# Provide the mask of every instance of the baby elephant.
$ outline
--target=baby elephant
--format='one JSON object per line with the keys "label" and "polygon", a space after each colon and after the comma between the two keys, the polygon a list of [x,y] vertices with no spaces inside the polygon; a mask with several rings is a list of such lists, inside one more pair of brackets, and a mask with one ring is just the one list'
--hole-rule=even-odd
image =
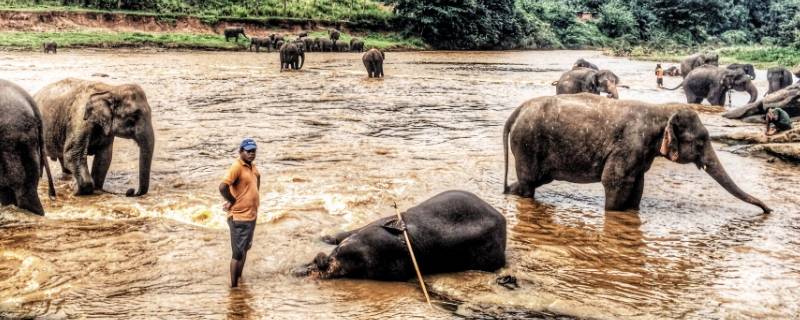
{"label": "baby elephant", "polygon": [[370,78],[377,77],[384,77],[383,68],[383,62],[385,58],[385,53],[374,48],[368,51],[362,56],[362,60],[364,64]]}
{"label": "baby elephant", "polygon": [[52,52],[54,54],[58,53],[57,52],[57,43],[55,42],[46,42],[41,46],[43,46],[43,50],[45,54]]}
{"label": "baby elephant", "polygon": [[380,219],[361,228],[324,238],[326,242],[338,245],[329,256],[320,252],[312,262],[293,270],[294,276],[308,276],[325,279],[334,278],[358,278],[401,281],[413,277],[415,273],[402,230],[407,230],[421,273],[426,274],[471,270],[494,271],[505,265],[506,221],[503,215],[472,193],[461,191],[446,191],[410,209],[402,215],[404,221],[398,221],[396,215]]}

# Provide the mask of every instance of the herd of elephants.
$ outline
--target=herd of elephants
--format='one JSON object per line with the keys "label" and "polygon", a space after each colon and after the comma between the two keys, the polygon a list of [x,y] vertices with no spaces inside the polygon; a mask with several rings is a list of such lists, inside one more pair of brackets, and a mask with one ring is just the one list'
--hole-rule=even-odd
{"label": "herd of elephants", "polygon": [[[701,53],[686,58],[679,68],[667,69],[669,73],[682,76],[687,103],[652,104],[619,98],[620,79],[613,73],[581,59],[555,83],[557,95],[537,97],[523,103],[512,112],[503,126],[504,172],[504,192],[532,199],[537,188],[556,180],[578,183],[602,182],[605,192],[605,210],[638,210],[641,204],[645,174],[658,156],[680,164],[692,164],[703,170],[733,196],[758,207],[766,214],[772,211],[767,205],[738,187],[717,158],[706,128],[691,104],[707,100],[714,105],[722,105],[729,90],[745,91],[751,94],[750,104],[726,112],[725,117],[762,119],[767,108],[779,106],[797,116],[800,85],[793,84],[789,70],[769,69],[769,94],[757,102],[758,94],[752,81],[756,74],[750,65],[718,66],[718,56],[713,53]],[[49,84],[32,96],[14,83],[0,79],[0,199],[3,205],[13,204],[38,215],[45,215],[37,190],[43,171],[47,172],[50,197],[56,197],[47,158],[58,161],[63,175],[74,177],[76,195],[86,195],[101,191],[112,159],[112,146],[115,138],[133,139],[139,147],[139,186],[126,192],[130,198],[148,193],[155,138],[152,123],[152,111],[143,89],[137,84],[114,85],[98,82],[69,78]],[[322,238],[326,242],[337,246],[330,254],[320,253],[309,263],[291,270],[294,275],[324,278],[348,277],[387,280],[404,280],[416,275],[402,233],[408,231],[422,274],[468,270],[495,271],[506,264],[506,219],[501,213],[476,195],[465,191],[446,191],[405,211],[401,217],[386,217],[354,230]],[[264,45],[270,48],[280,48],[282,67],[284,54],[304,53],[303,38],[277,46],[283,40],[271,36]],[[509,150],[513,154],[517,180],[514,184],[508,185]],[[237,36],[244,31],[231,28],[225,31],[226,38]],[[94,156],[90,170],[87,156]],[[252,38],[256,46],[263,39]]]}

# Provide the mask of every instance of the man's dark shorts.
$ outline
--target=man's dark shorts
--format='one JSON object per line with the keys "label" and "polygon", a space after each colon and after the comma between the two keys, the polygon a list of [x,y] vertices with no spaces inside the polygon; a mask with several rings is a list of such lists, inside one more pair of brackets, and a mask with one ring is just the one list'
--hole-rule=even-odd
{"label": "man's dark shorts", "polygon": [[657,78],[657,85],[662,86],[663,84],[663,78]]}
{"label": "man's dark shorts", "polygon": [[232,252],[232,259],[241,260],[251,245],[256,224],[256,221],[235,221],[229,217],[227,221],[230,229],[231,244]]}

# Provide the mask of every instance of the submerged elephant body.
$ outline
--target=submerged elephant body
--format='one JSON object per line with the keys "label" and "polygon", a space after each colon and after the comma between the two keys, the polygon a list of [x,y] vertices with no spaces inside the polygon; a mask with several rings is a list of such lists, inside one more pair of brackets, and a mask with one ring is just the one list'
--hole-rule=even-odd
{"label": "submerged elephant body", "polygon": [[763,99],[729,111],[723,114],[723,117],[734,119],[741,119],[746,122],[757,122],[762,123],[766,122],[765,117],[768,108],[781,108],[792,118],[800,117],[800,84],[793,84],[791,85],[766,95]]}
{"label": "submerged elephant body", "polygon": [[[505,124],[503,138],[506,166],[504,192],[533,198],[537,187],[558,180],[579,183],[602,182],[605,189],[605,208],[609,210],[639,209],[642,196],[645,175],[656,157],[663,156],[677,163],[692,163],[703,169],[732,195],[744,201],[760,207],[766,212],[771,211],[764,203],[739,189],[727,174],[718,159],[709,139],[708,133],[695,112],[683,104],[653,105],[633,100],[612,100],[588,94],[536,98],[525,102],[514,111]],[[514,155],[518,182],[509,187],[507,183],[509,149]]]}
{"label": "submerged elephant body", "polygon": [[326,238],[326,242],[337,245],[330,255],[319,253],[313,262],[294,270],[295,276],[310,276],[322,278],[361,278],[381,280],[405,280],[414,277],[415,273],[402,231],[406,227],[421,273],[427,274],[473,270],[493,271],[505,266],[506,220],[497,210],[473,194],[465,191],[448,191],[437,195],[410,209],[402,214],[404,224],[398,221],[395,215],[380,219],[361,228]]}
{"label": "submerged elephant body", "polygon": [[37,106],[32,97],[23,89],[8,81],[0,80],[0,138],[0,196],[0,204],[5,205],[13,204],[21,208],[39,215],[45,215],[37,190],[39,180],[42,174],[43,165],[48,176],[50,197],[55,196],[52,180],[45,156],[41,115]]}
{"label": "submerged elephant body", "polygon": [[[73,174],[77,185],[76,194],[81,195],[91,194],[95,190],[102,190],[112,157],[112,148],[115,137],[133,139],[139,147],[139,190],[128,189],[127,196],[142,195],[148,193],[150,173],[154,147],[154,135],[151,119],[151,110],[144,91],[136,84],[112,85],[98,82],[69,78],[51,84],[38,91],[34,98],[41,108],[44,126],[44,136],[48,157],[59,160],[64,174]],[[89,171],[87,156],[94,155],[91,172]]]}
{"label": "submerged elephant body", "polygon": [[573,94],[585,92],[599,95],[602,92],[607,92],[609,97],[617,99],[619,98],[618,90],[619,78],[612,72],[608,70],[598,70],[580,67],[571,70],[564,73],[558,81],[554,83],[556,86],[556,92],[558,95],[565,94]]}

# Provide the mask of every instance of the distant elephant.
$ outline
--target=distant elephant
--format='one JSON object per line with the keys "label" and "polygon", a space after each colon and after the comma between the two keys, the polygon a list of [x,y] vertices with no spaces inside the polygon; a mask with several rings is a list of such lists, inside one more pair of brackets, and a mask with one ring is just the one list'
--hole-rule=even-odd
{"label": "distant elephant", "polygon": [[791,72],[787,69],[782,67],[773,67],[768,69],[767,76],[768,83],[769,85],[768,90],[765,95],[770,94],[781,89],[786,87],[792,84],[793,80]]}
{"label": "distant elephant", "polygon": [[308,276],[321,279],[344,278],[357,278],[390,281],[403,281],[413,277],[415,272],[402,231],[407,231],[421,274],[429,274],[476,270],[491,272],[503,267],[506,262],[506,218],[490,205],[472,193],[461,191],[445,191],[402,213],[402,222],[394,215],[377,220],[363,227],[323,238],[324,241],[338,246],[328,255],[320,252],[312,262],[294,269],[292,273],[296,276]]}
{"label": "distant elephant", "polygon": [[[605,189],[605,210],[621,210],[638,209],[642,198],[645,174],[656,157],[663,156],[672,161],[683,164],[692,163],[704,170],[732,195],[744,201],[759,207],[766,213],[772,211],[764,203],[741,190],[727,174],[718,159],[709,138],[709,134],[697,114],[688,105],[672,104],[655,105],[631,100],[610,100],[590,94],[583,94],[541,97],[528,100],[513,111],[504,126],[503,137],[505,164],[504,192],[526,197],[533,198],[536,188],[556,180],[578,183],[602,182]],[[509,145],[515,159],[518,182],[509,187],[507,182]]]}
{"label": "distant elephant", "polygon": [[723,117],[734,119],[741,119],[746,122],[756,122],[761,123],[765,122],[764,116],[768,108],[781,108],[792,118],[800,117],[800,84],[793,84],[767,95],[763,99],[729,111],[723,114]]}
{"label": "distant elephant", "polygon": [[314,40],[311,39],[307,37],[305,37],[303,38],[304,46],[306,51],[311,52],[316,50],[314,47]]}
{"label": "distant elephant", "polygon": [[308,51],[305,45],[305,42],[301,39],[296,39],[290,43],[294,44],[298,49],[305,51],[303,52]]}
{"label": "distant elephant", "polygon": [[670,67],[664,70],[664,74],[668,76],[672,76],[672,77],[676,76],[680,76],[680,69],[676,66],[670,66]]}
{"label": "distant elephant", "polygon": [[726,68],[730,70],[734,70],[739,69],[743,70],[753,81],[756,77],[754,65],[750,64],[731,64],[726,67]]}
{"label": "distant elephant", "polygon": [[347,42],[343,41],[335,41],[334,43],[335,51],[340,52],[345,52],[349,51],[349,46]]}
{"label": "distant elephant", "polygon": [[285,69],[291,69],[298,70],[302,68],[304,63],[305,58],[305,54],[302,48],[299,47],[292,43],[286,43],[281,47],[280,52],[281,72]]}
{"label": "distant elephant", "polygon": [[46,54],[52,52],[53,54],[57,54],[57,44],[58,43],[50,41],[52,42],[44,42],[43,45],[43,52]]}
{"label": "distant elephant", "polygon": [[308,32],[306,31],[301,31],[301,32],[297,34],[297,38],[300,39],[298,38],[308,37]]}
{"label": "distant elephant", "polygon": [[334,48],[333,43],[330,39],[322,38],[320,40],[318,45],[321,52],[332,52]]}
{"label": "distant elephant", "polygon": [[272,39],[273,49],[278,50],[280,49],[282,45],[286,42],[286,38],[284,36],[280,35],[273,34],[269,37]]}
{"label": "distant elephant", "polygon": [[266,47],[269,53],[272,44],[270,38],[266,37],[262,38],[258,37],[253,37],[249,40],[251,41],[250,44],[249,49],[251,52],[253,48],[255,45],[255,51],[258,52],[261,47]]}
{"label": "distant elephant", "polygon": [[714,52],[708,52],[706,53],[702,53],[696,54],[689,56],[682,61],[681,66],[681,76],[685,78],[693,69],[701,66],[707,64],[715,66],[719,65],[718,61],[719,59],[718,54]]}
{"label": "distant elephant", "polygon": [[329,39],[333,42],[335,43],[340,37],[340,31],[339,31],[335,29],[331,29],[333,30],[328,30],[329,34]]}
{"label": "distant elephant", "polygon": [[45,215],[37,190],[39,180],[42,175],[42,167],[44,166],[48,179],[49,194],[50,198],[55,198],[55,191],[48,163],[45,156],[42,119],[38,108],[32,97],[22,88],[6,80],[0,80],[0,138],[0,193],[0,205],[8,205],[13,204],[20,208],[39,215]]}
{"label": "distant elephant", "polygon": [[[135,84],[111,85],[106,83],[68,78],[48,85],[34,95],[35,100],[42,110],[46,148],[49,158],[58,160],[65,175],[73,174],[77,185],[76,195],[92,194],[96,190],[102,190],[108,170],[111,164],[113,144],[115,137],[133,139],[139,147],[139,182],[138,191],[131,189],[127,190],[126,196],[141,196],[149,191],[150,174],[155,142],[150,107],[143,89]],[[91,172],[88,169],[88,155],[94,155]]]}
{"label": "distant elephant", "polygon": [[228,42],[229,38],[234,38],[236,43],[237,41],[238,43],[238,38],[240,34],[246,39],[248,39],[245,33],[245,31],[243,27],[226,27],[224,30],[225,41]]}
{"label": "distant elephant", "polygon": [[668,90],[675,90],[683,86],[687,99],[687,103],[692,103],[699,104],[706,98],[711,105],[724,106],[726,97],[729,90],[746,91],[750,96],[750,103],[754,102],[758,96],[758,91],[748,75],[741,69],[732,70],[709,65],[705,65],[694,69],[690,74],[685,77],[681,84],[673,88],[665,88]]}
{"label": "distant elephant", "polygon": [[586,60],[582,58],[579,58],[573,65],[573,69],[580,68],[588,68],[596,70],[600,70],[599,69],[595,64],[591,63]]}
{"label": "distant elephant", "polygon": [[364,50],[364,41],[358,38],[352,38],[350,41],[350,50],[354,52],[363,52]]}
{"label": "distant elephant", "polygon": [[385,53],[374,48],[368,51],[362,56],[362,60],[370,78],[377,77],[384,77],[383,68],[383,62],[385,58]]}
{"label": "distant elephant", "polygon": [[323,51],[321,45],[321,40],[324,38],[317,37],[313,39],[313,47],[312,45],[313,51],[315,51],[319,52]]}
{"label": "distant elephant", "polygon": [[609,97],[619,100],[618,88],[620,79],[612,72],[608,70],[596,70],[589,68],[580,67],[564,73],[559,80],[552,84],[556,86],[557,95],[566,94],[572,94],[586,92],[600,95],[600,92],[607,92]]}
{"label": "distant elephant", "polygon": [[278,39],[275,42],[274,46],[275,50],[280,50],[280,48],[282,48],[285,43],[284,40]]}

